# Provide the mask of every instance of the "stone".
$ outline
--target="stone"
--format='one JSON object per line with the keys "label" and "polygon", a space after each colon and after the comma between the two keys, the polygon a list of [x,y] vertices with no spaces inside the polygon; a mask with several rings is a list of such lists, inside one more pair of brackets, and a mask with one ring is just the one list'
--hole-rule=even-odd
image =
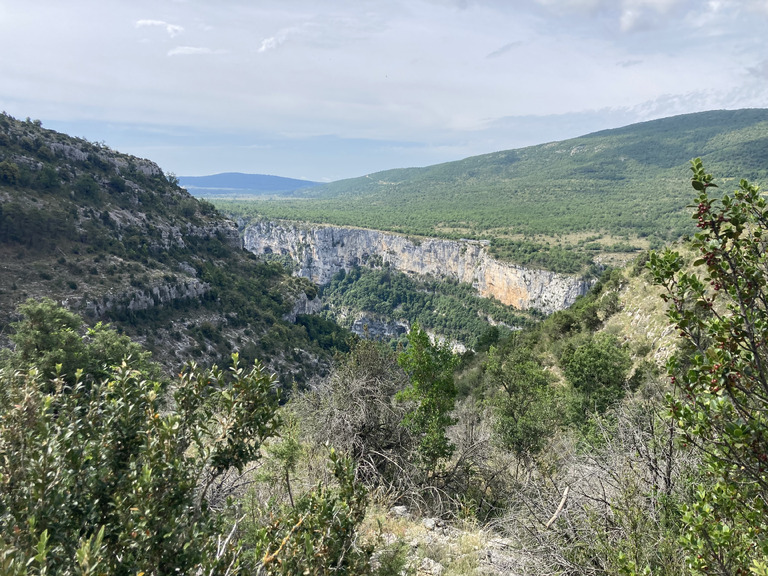
{"label": "stone", "polygon": [[435,530],[437,526],[437,522],[436,519],[432,518],[427,518],[423,520],[423,524],[426,529],[432,531],[430,530]]}
{"label": "stone", "polygon": [[398,506],[393,506],[390,510],[391,514],[396,517],[407,518],[405,519],[412,517],[407,507],[403,505]]}
{"label": "stone", "polygon": [[448,240],[429,238],[415,240],[405,236],[373,230],[259,220],[244,225],[242,230],[243,246],[255,254],[273,253],[291,257],[297,264],[298,274],[322,285],[329,283],[334,274],[342,270],[348,271],[357,265],[380,266],[388,265],[400,272],[453,280],[471,284],[482,297],[493,297],[505,304],[520,309],[537,309],[547,313],[565,309],[588,290],[590,284],[576,277],[544,270],[530,269],[497,260],[490,256],[484,243],[470,240]]}
{"label": "stone", "polygon": [[417,576],[441,576],[444,571],[444,567],[438,562],[430,558],[423,558],[420,563],[417,572]]}

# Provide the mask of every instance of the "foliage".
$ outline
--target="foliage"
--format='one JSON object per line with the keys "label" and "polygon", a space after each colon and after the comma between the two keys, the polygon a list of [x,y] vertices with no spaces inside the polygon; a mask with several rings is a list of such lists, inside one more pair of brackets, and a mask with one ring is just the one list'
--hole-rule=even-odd
{"label": "foliage", "polygon": [[588,436],[567,436],[561,439],[548,456],[553,462],[545,479],[533,476],[521,486],[511,499],[509,512],[503,524],[523,538],[521,555],[527,567],[518,573],[592,575],[651,575],[676,576],[686,573],[684,559],[679,550],[682,504],[690,499],[690,485],[699,462],[690,451],[680,446],[675,424],[664,403],[664,384],[652,379],[641,387],[640,393],[614,407],[605,414],[592,416],[592,433]]}
{"label": "foliage", "polygon": [[358,477],[371,487],[384,487],[400,493],[409,486],[409,462],[417,447],[418,439],[400,426],[408,404],[395,401],[395,396],[408,385],[408,378],[398,366],[394,352],[381,344],[368,340],[359,340],[353,346],[349,354],[339,360],[331,374],[316,386],[292,398],[290,405],[301,425],[304,435],[313,446],[333,445],[340,453],[350,455],[356,463]]}
{"label": "foliage", "polygon": [[0,181],[4,182],[11,185],[15,185],[20,179],[20,171],[18,165],[6,160],[0,163]]}
{"label": "foliage", "polygon": [[455,403],[456,391],[453,376],[453,372],[458,360],[445,345],[431,343],[429,335],[415,323],[408,334],[408,347],[398,356],[398,362],[408,375],[410,380],[410,385],[398,395],[399,399],[412,401],[414,405],[405,415],[403,419],[404,426],[420,437],[418,455],[425,467],[430,470],[434,470],[441,459],[449,458],[454,448],[446,436],[446,429],[453,421],[451,414]]}
{"label": "foliage", "polygon": [[479,297],[474,288],[467,284],[429,279],[418,280],[388,268],[378,269],[356,267],[348,272],[338,272],[328,285],[322,287],[321,296],[332,314],[338,315],[339,311],[363,311],[387,318],[392,321],[401,321],[409,325],[417,322],[424,328],[440,334],[445,334],[469,346],[477,345],[478,340],[489,330],[489,319],[511,327],[527,326],[531,321],[529,315],[513,310],[493,299]]}
{"label": "foliage", "polygon": [[[426,236],[487,239],[495,253],[519,263],[534,262],[554,270],[567,271],[598,253],[619,249],[633,251],[647,242],[652,249],[693,231],[686,218],[686,195],[676,186],[691,156],[701,154],[725,176],[734,177],[746,168],[752,178],[766,175],[768,113],[764,110],[702,112],[642,123],[564,141],[493,153],[428,167],[392,170],[336,182],[306,191],[300,196],[215,203],[223,212],[250,219],[256,216],[354,226]],[[594,246],[578,243],[584,236],[599,233],[609,235]]]}
{"label": "foliage", "polygon": [[345,353],[350,351],[350,342],[352,339],[352,334],[347,330],[338,325],[333,321],[314,314],[301,314],[296,316],[296,324],[305,328],[310,341],[314,342],[322,348],[326,350],[332,350]]}
{"label": "foliage", "polygon": [[29,300],[18,308],[24,318],[13,325],[14,333],[9,337],[15,345],[14,353],[9,356],[10,364],[22,367],[35,366],[44,380],[60,377],[72,385],[78,377],[77,370],[81,370],[80,379],[99,380],[107,376],[114,366],[120,365],[123,360],[131,367],[154,379],[160,378],[160,373],[156,364],[150,362],[148,353],[124,335],[118,335],[115,331],[100,323],[87,330],[84,337],[80,335],[84,324],[80,317],[58,305],[48,297],[38,301]]}
{"label": "foliage", "polygon": [[578,394],[573,407],[575,421],[582,421],[592,412],[601,413],[621,399],[625,393],[625,386],[631,362],[628,352],[615,336],[605,333],[598,333],[581,345],[565,348],[561,361],[566,378]]}
{"label": "foliage", "polygon": [[[490,252],[494,257],[504,261],[510,261],[527,267],[547,269],[563,273],[576,274],[581,273],[588,269],[594,257],[594,252],[580,249],[582,247],[562,244],[551,245],[526,239],[520,240],[512,240],[501,238],[493,238],[490,247]],[[632,252],[636,249],[629,245],[625,252]]]}
{"label": "foliage", "polygon": [[[18,302],[46,295],[85,315],[89,325],[108,320],[121,332],[142,342],[168,370],[176,374],[185,361],[193,359],[202,364],[225,363],[237,347],[246,363],[265,357],[288,369],[279,371],[284,385],[307,380],[316,359],[326,365],[335,349],[344,347],[348,334],[327,323],[295,325],[287,320],[297,296],[316,290],[305,282],[295,280],[280,266],[261,262],[240,248],[236,227],[220,215],[210,203],[193,198],[150,161],[118,153],[101,144],[75,138],[0,113],[0,259],[5,264],[0,280],[0,333],[8,334]],[[71,378],[78,351],[62,369]],[[57,363],[52,356],[47,371]]]}
{"label": "foliage", "polygon": [[[213,480],[231,467],[239,469],[258,456],[259,443],[276,432],[278,423],[273,379],[258,365],[248,371],[238,366],[236,355],[229,374],[214,367],[205,371],[189,364],[173,385],[173,410],[164,406],[161,383],[127,364],[105,365],[100,362],[134,352],[133,346],[115,335],[95,340],[107,344],[108,354],[95,345],[75,344],[77,319],[45,302],[38,307],[28,303],[25,309],[34,318],[21,321],[19,358],[24,357],[24,347],[35,341],[44,363],[57,357],[54,348],[63,342],[93,372],[78,368],[65,377],[58,366],[52,379],[46,376],[33,357],[0,370],[0,559],[15,573],[167,574],[175,571],[225,574],[237,553],[230,539],[222,539],[223,519],[207,505]],[[44,324],[56,327],[46,335]]]}
{"label": "foliage", "polygon": [[494,347],[490,347],[484,366],[485,384],[497,392],[493,401],[495,416],[495,432],[502,445],[509,450],[520,460],[526,461],[535,456],[544,448],[549,438],[557,428],[559,417],[552,376],[544,370],[528,348],[516,347],[507,354]]}
{"label": "foliage", "polygon": [[367,493],[363,486],[355,481],[354,463],[350,458],[340,456],[331,448],[330,455],[330,465],[338,486],[331,488],[318,484],[315,489],[301,496],[294,505],[277,510],[269,509],[267,524],[263,527],[253,526],[244,537],[245,545],[252,548],[247,555],[256,560],[253,567],[260,567],[263,574],[292,576],[297,574],[362,576],[371,573],[369,561],[372,550],[369,546],[357,542],[357,527],[364,519],[367,503]]}
{"label": "foliage", "polygon": [[696,490],[696,500],[687,508],[685,542],[691,568],[702,574],[745,574],[768,559],[768,376],[768,348],[765,337],[768,332],[768,258],[766,250],[768,231],[768,206],[758,187],[743,179],[733,194],[714,195],[713,177],[704,170],[701,159],[692,161],[692,184],[698,195],[694,216],[699,230],[690,243],[700,256],[694,263],[698,270],[688,271],[680,254],[670,250],[651,255],[650,266],[656,282],[666,288],[665,300],[669,303],[668,317],[685,344],[676,362],[670,363],[670,373],[682,393],[672,400],[672,410],[688,442],[697,447],[703,455],[707,477]]}

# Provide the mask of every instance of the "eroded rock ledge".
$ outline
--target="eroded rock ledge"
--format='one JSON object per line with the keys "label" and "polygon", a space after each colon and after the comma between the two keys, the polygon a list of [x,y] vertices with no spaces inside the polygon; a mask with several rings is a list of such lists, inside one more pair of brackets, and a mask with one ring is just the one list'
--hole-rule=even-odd
{"label": "eroded rock ledge", "polygon": [[242,226],[244,247],[257,254],[277,254],[289,256],[297,263],[298,274],[322,285],[329,282],[334,274],[343,269],[347,271],[357,265],[379,266],[387,263],[394,269],[405,273],[451,279],[470,284],[484,297],[494,297],[501,302],[519,309],[534,308],[549,313],[566,308],[588,290],[588,283],[575,277],[544,270],[530,269],[496,260],[489,255],[485,245],[477,241],[459,241],[425,238],[416,240],[405,236],[373,230],[304,224],[291,222],[253,221]]}

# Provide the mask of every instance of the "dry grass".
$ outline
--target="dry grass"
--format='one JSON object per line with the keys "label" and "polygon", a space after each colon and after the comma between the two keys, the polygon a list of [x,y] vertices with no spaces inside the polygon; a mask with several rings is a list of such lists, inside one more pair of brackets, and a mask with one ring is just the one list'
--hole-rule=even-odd
{"label": "dry grass", "polygon": [[653,285],[648,272],[643,272],[637,276],[630,276],[625,269],[626,287],[620,294],[620,310],[607,320],[603,329],[616,335],[630,344],[632,356],[637,360],[647,358],[660,366],[664,365],[676,348],[677,344],[677,337],[665,313],[666,307],[661,295],[663,291],[661,287]]}
{"label": "dry grass", "polygon": [[[388,508],[381,503],[372,504],[361,528],[362,537],[375,545],[377,561],[389,561],[399,549],[402,567],[399,573],[418,576],[438,573],[442,576],[487,576],[507,574],[506,566],[510,563],[509,550],[501,555],[498,550],[510,548],[489,531],[480,529],[474,521],[461,521],[449,523],[433,518],[420,518]],[[385,574],[398,572],[387,572],[386,568],[379,568]]]}

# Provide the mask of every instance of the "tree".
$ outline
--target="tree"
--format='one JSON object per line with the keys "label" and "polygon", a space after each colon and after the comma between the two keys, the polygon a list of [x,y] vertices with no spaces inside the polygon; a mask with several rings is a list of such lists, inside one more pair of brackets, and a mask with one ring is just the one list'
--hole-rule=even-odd
{"label": "tree", "polygon": [[166,179],[172,186],[177,187],[179,186],[179,179],[176,174],[172,172],[169,172],[164,175]]}
{"label": "tree", "polygon": [[371,486],[384,485],[388,489],[408,483],[411,459],[416,448],[415,436],[405,431],[401,425],[406,408],[404,403],[395,401],[395,396],[408,385],[407,377],[397,364],[394,352],[386,345],[370,340],[361,339],[354,343],[350,353],[342,358],[329,376],[310,390],[293,397],[290,404],[305,435],[316,448],[329,443],[343,454],[351,456],[356,463],[358,477]]}
{"label": "tree", "polygon": [[512,451],[519,460],[527,461],[543,449],[547,440],[557,427],[557,408],[553,391],[551,387],[552,378],[534,358],[530,350],[523,347],[517,347],[507,353],[491,346],[484,368],[485,382],[497,393],[493,401],[495,416],[495,431],[502,445],[507,449]]}
{"label": "tree", "polygon": [[18,183],[21,177],[21,173],[18,165],[12,162],[6,160],[0,163],[0,181],[12,185],[14,185]]}
{"label": "tree", "polygon": [[743,179],[733,194],[713,195],[713,176],[705,172],[700,158],[692,161],[692,184],[698,195],[694,216],[699,229],[690,245],[699,256],[690,269],[680,253],[670,250],[651,254],[649,265],[655,281],[666,289],[664,297],[669,304],[668,317],[682,339],[681,351],[668,367],[680,394],[670,399],[672,412],[688,443],[698,448],[705,462],[705,477],[695,491],[694,502],[684,511],[685,543],[690,566],[695,572],[710,574],[768,574],[768,250],[768,206],[758,187]]}
{"label": "tree", "polygon": [[418,452],[420,459],[427,469],[434,470],[439,460],[447,458],[453,453],[453,447],[446,434],[446,428],[453,423],[451,412],[454,408],[456,393],[453,376],[453,372],[457,364],[457,359],[445,345],[431,343],[429,335],[415,323],[408,334],[408,347],[398,358],[398,362],[408,375],[411,385],[399,394],[399,399],[413,401],[413,407],[406,414],[403,420],[404,426],[421,437]]}
{"label": "tree", "polygon": [[577,393],[574,417],[577,421],[583,419],[585,415],[594,412],[601,413],[624,396],[625,391],[624,387],[631,363],[628,352],[615,336],[605,333],[599,333],[589,338],[585,344],[564,351],[561,363],[566,377]]}
{"label": "tree", "polygon": [[154,379],[160,379],[160,371],[157,365],[150,361],[150,354],[127,337],[100,323],[81,334],[84,324],[80,317],[62,307],[48,297],[38,300],[30,299],[18,308],[23,320],[13,324],[14,334],[10,337],[16,348],[7,360],[11,366],[26,369],[33,364],[45,381],[58,377],[73,385],[77,378],[77,369],[81,370],[80,381],[89,382],[103,378],[110,374],[113,367],[118,366],[125,360],[128,366]]}
{"label": "tree", "polygon": [[[273,378],[259,364],[249,370],[240,367],[235,354],[230,372],[188,365],[174,384],[172,408],[167,407],[162,384],[138,363],[105,364],[135,351],[133,344],[102,327],[95,344],[79,334],[80,319],[48,301],[39,304],[27,303],[22,311],[27,315],[16,327],[17,352],[0,367],[0,572],[12,574],[153,574],[188,573],[225,574],[238,553],[222,515],[208,505],[215,479],[231,468],[241,470],[245,464],[258,458],[261,441],[276,433],[279,422]],[[64,362],[73,370],[63,375]]]}
{"label": "tree", "polygon": [[97,199],[100,191],[99,185],[93,177],[89,175],[82,175],[74,182],[74,189],[79,198],[88,199]]}

